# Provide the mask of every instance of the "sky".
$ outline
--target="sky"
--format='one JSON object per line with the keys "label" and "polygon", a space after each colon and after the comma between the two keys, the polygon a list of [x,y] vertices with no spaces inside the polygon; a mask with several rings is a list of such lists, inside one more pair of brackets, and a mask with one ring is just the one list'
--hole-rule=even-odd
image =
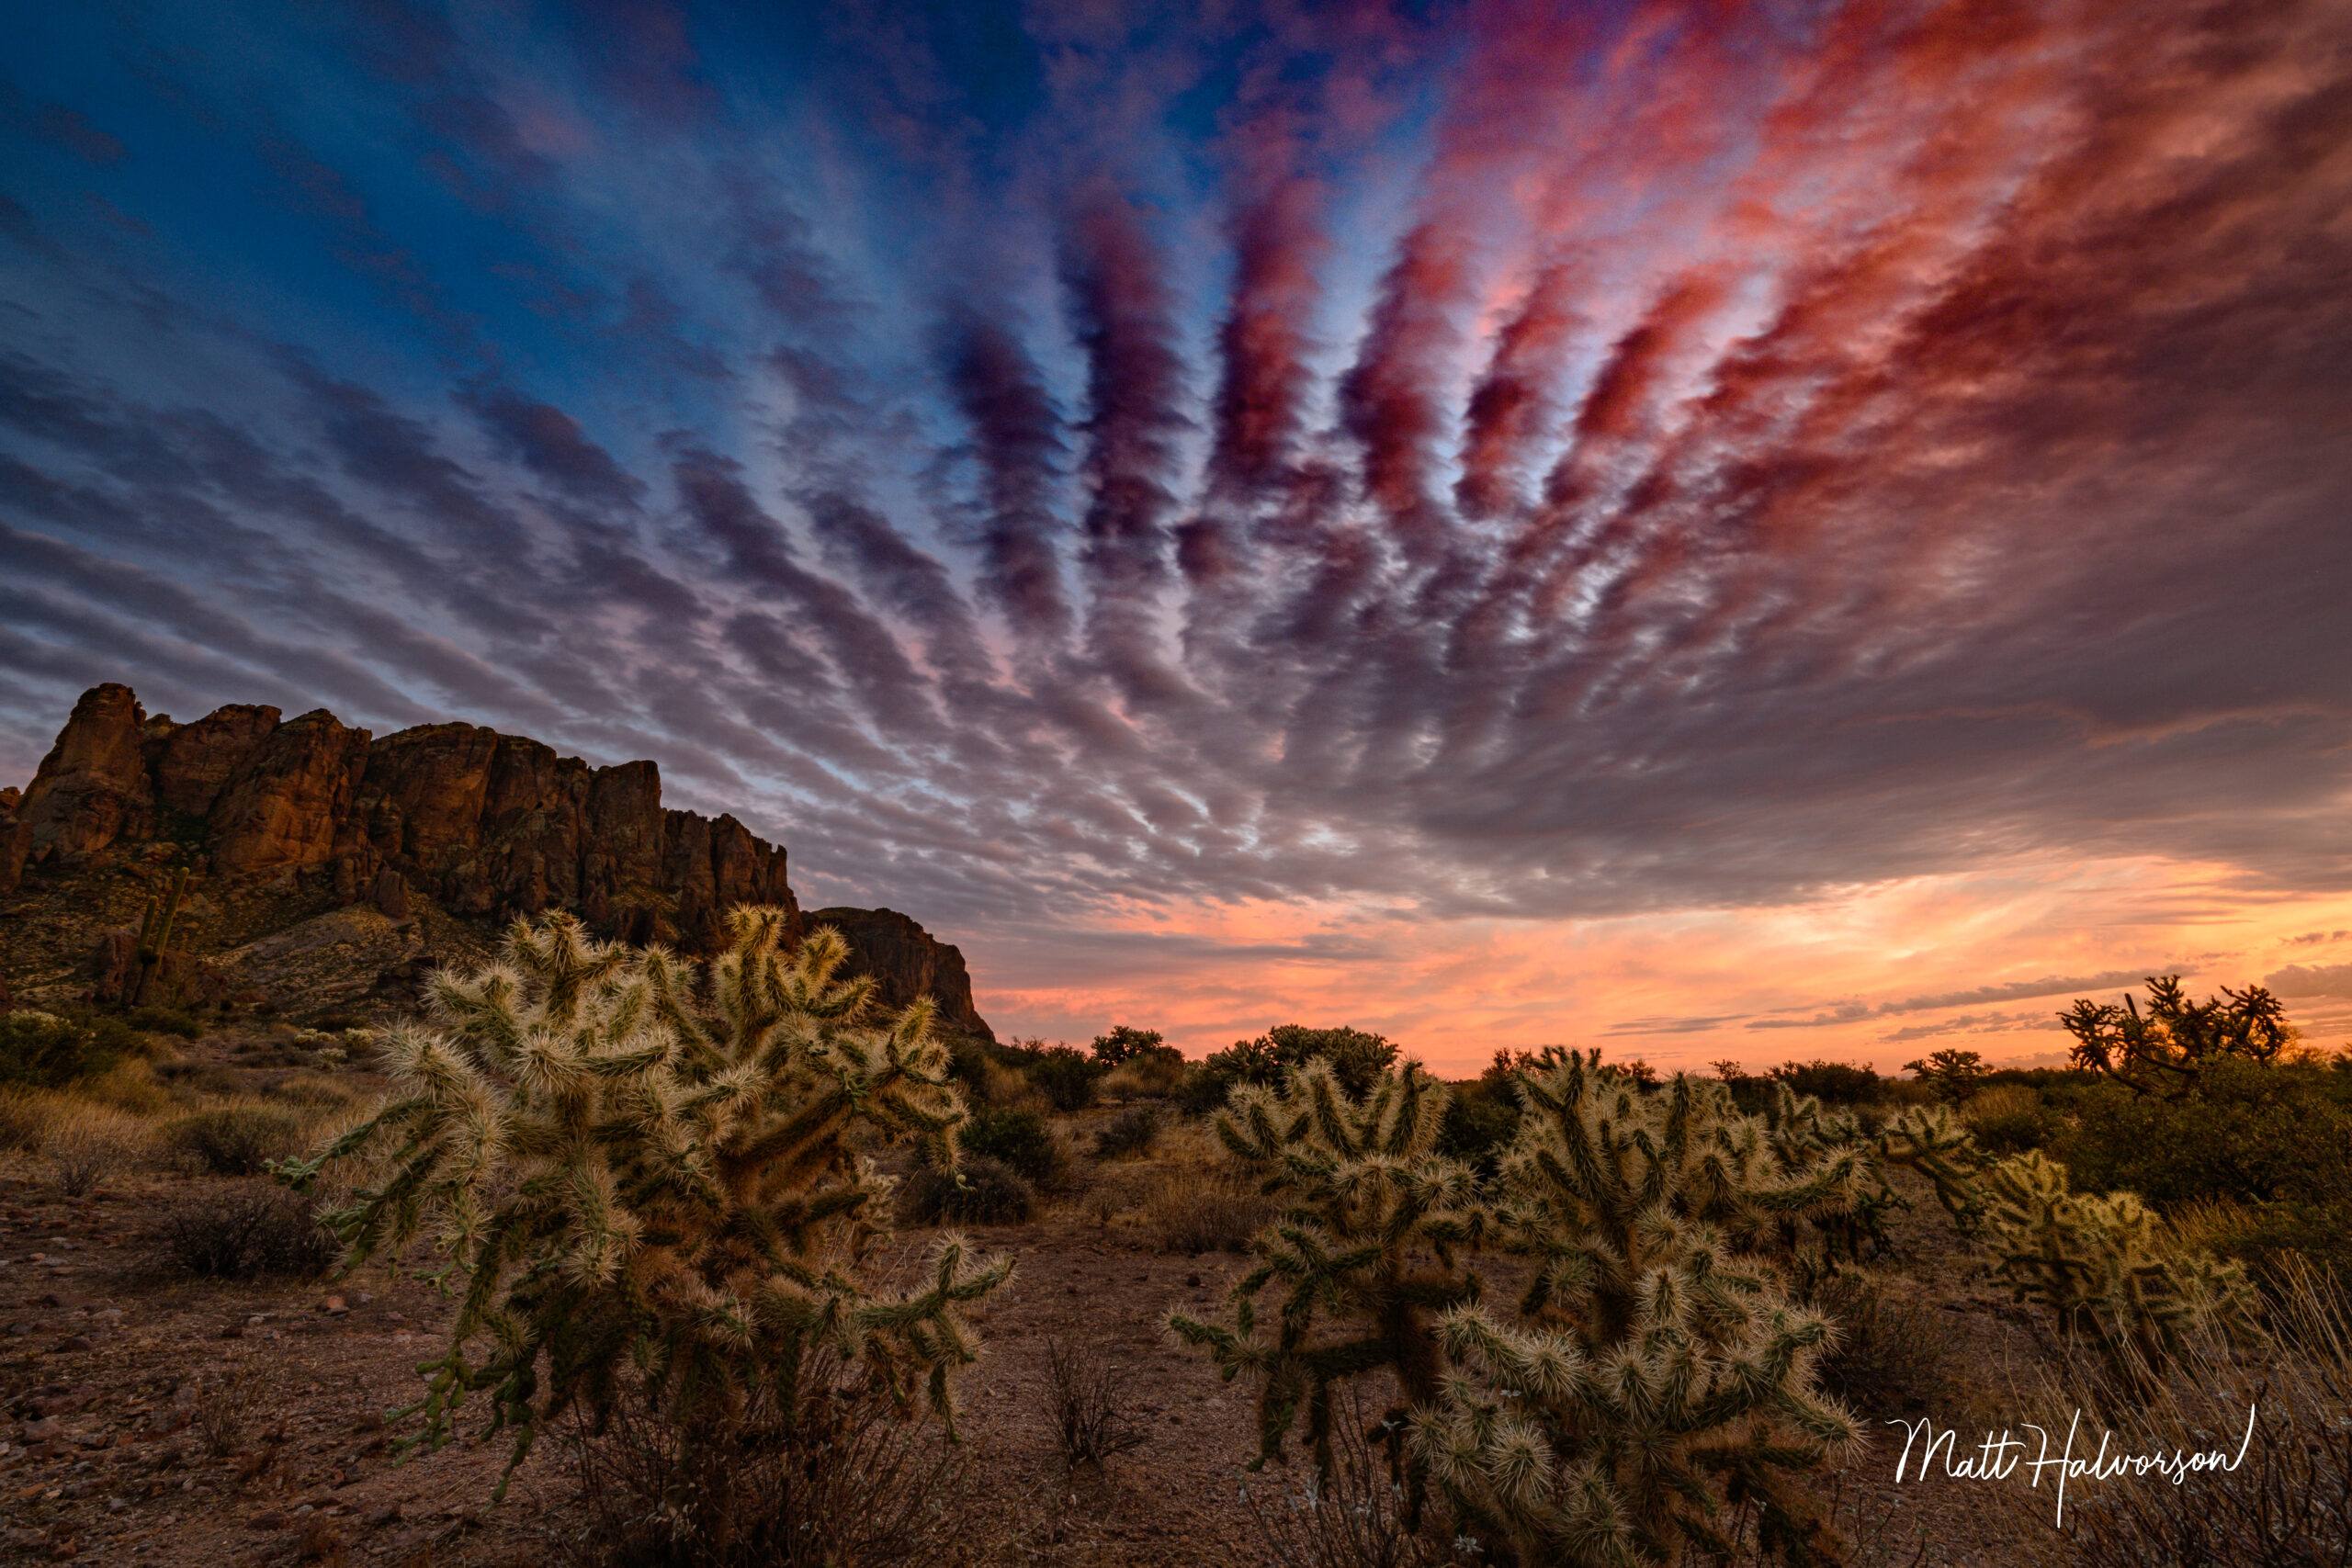
{"label": "sky", "polygon": [[1801,4],[93,4],[13,9],[0,78],[0,782],[27,781],[80,690],[113,679],[184,720],[228,701],[326,708],[378,732],[456,718],[534,736],[599,763],[655,758],[671,804],[729,811],[787,849],[803,904],[889,905],[961,946],[998,1033],[1082,1041],[1119,1021],[1202,1053],[1286,1021],[1381,1030],[1439,1068],[1475,1069],[1497,1048],[1573,1042],[1674,1067],[1827,1057],[1895,1066],[1945,1044],[2024,1061],[2064,1051],[2059,1010],[2178,971],[2195,992],[2267,982],[2318,1043],[2352,1032],[2352,0],[1820,0]]}

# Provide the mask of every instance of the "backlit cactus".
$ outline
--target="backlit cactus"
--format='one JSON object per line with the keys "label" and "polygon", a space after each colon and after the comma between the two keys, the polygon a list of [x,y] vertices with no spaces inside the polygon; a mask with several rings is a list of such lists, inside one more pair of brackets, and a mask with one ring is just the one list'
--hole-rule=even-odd
{"label": "backlit cactus", "polygon": [[918,1142],[948,1164],[962,1111],[924,1001],[881,1026],[866,1023],[872,981],[833,982],[845,945],[823,929],[786,955],[782,910],[744,907],[729,912],[730,948],[708,964],[596,942],[562,913],[510,930],[501,962],[475,975],[435,976],[425,1021],[389,1030],[382,1053],[397,1089],[371,1117],[280,1175],[303,1190],[337,1161],[375,1156],[379,1175],[326,1220],[347,1247],[345,1268],[399,1254],[428,1226],[462,1297],[444,1355],[428,1365],[420,1441],[439,1445],[468,1393],[488,1390],[494,1431],[513,1426],[518,1463],[540,1424],[576,1404],[601,1414],[633,1365],[650,1395],[686,1429],[721,1436],[760,1392],[789,1422],[805,1359],[827,1351],[858,1362],[908,1408],[918,1394],[952,1422],[949,1373],[977,1352],[961,1308],[1005,1282],[1010,1261],[974,1262],[955,1237],[941,1242],[918,1289],[889,1296],[870,1290],[861,1267],[885,1235],[891,1183],[845,1141],[859,1125]]}
{"label": "backlit cactus", "polygon": [[[1216,1127],[1230,1154],[1283,1201],[1279,1215],[1255,1240],[1258,1263],[1233,1290],[1234,1321],[1224,1325],[1171,1313],[1168,1326],[1180,1339],[1207,1350],[1228,1380],[1246,1371],[1259,1386],[1260,1461],[1277,1455],[1302,1413],[1319,1468],[1329,1468],[1333,1385],[1377,1370],[1392,1371],[1408,1405],[1437,1398],[1443,1371],[1436,1329],[1442,1314],[1475,1297],[1478,1283],[1458,1258],[1484,1223],[1468,1168],[1430,1153],[1449,1092],[1413,1064],[1382,1074],[1361,1104],[1349,1099],[1329,1062],[1312,1060],[1291,1074],[1284,1090],[1251,1085],[1235,1089]],[[1272,1287],[1279,1303],[1261,1325],[1260,1298]]]}
{"label": "backlit cactus", "polygon": [[[1490,1190],[1425,1152],[1442,1102],[1414,1067],[1384,1077],[1353,1122],[1342,1096],[1309,1074],[1286,1096],[1239,1097],[1219,1128],[1233,1153],[1288,1190],[1295,1206],[1254,1243],[1261,1263],[1237,1288],[1231,1326],[1170,1317],[1175,1333],[1260,1382],[1261,1435],[1272,1452],[1302,1403],[1327,1421],[1332,1385],[1368,1373],[1394,1374],[1405,1401],[1413,1489],[1435,1483],[1462,1531],[1512,1551],[1522,1565],[1665,1563],[1686,1551],[1729,1551],[1730,1510],[1752,1503],[1767,1552],[1791,1562],[1826,1561],[1835,1546],[1786,1490],[1785,1478],[1855,1438],[1851,1417],[1814,1388],[1813,1362],[1832,1334],[1824,1319],[1791,1303],[1771,1257],[1783,1223],[1850,1212],[1869,1170],[1869,1145],[1844,1140],[1813,1156],[1736,1108],[1724,1087],[1684,1077],[1653,1093],[1593,1057],[1553,1051],[1517,1074],[1521,1129]],[[1533,1280],[1508,1314],[1482,1305],[1483,1281],[1460,1248],[1488,1241],[1533,1261]],[[1276,1279],[1291,1286],[1270,1332],[1256,1324],[1255,1298]]]}
{"label": "backlit cactus", "polygon": [[1989,1201],[1987,1243],[2016,1299],[2049,1308],[2062,1334],[2089,1342],[2127,1375],[2153,1366],[2177,1348],[2184,1334],[2210,1318],[2235,1319],[2250,1303],[2238,1266],[2169,1246],[2157,1216],[2133,1193],[2080,1194],[2070,1192],[2065,1168],[2031,1150],[1989,1167],[1982,1183]]}

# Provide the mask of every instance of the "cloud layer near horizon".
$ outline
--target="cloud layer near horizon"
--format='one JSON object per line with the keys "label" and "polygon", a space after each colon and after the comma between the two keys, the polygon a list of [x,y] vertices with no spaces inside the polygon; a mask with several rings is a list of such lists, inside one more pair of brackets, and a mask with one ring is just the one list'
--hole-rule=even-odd
{"label": "cloud layer near horizon", "polygon": [[[0,111],[0,775],[27,775],[78,689],[115,678],[182,716],[230,700],[326,706],[378,729],[454,716],[527,732],[603,761],[655,756],[677,795],[734,811],[793,849],[797,879],[825,901],[888,902],[1001,957],[982,988],[1044,998],[1047,953],[1124,930],[1237,976],[1303,942],[1377,971],[1405,932],[1474,920],[1623,920],[1824,903],[1902,878],[1981,878],[2014,863],[2172,859],[2251,900],[2335,898],[2352,887],[2346,803],[2352,471],[2352,31],[2341,3],[1339,7],[965,7],[929,22],[878,5],[795,18],[618,0],[551,13],[369,4],[300,21],[275,8],[99,7],[28,23]],[[1997,1030],[2036,977],[2108,985],[2143,956],[2010,953],[2007,978],[1889,972],[1865,999],[1623,1010],[1605,1021],[1760,1020],[1815,1029],[1907,1011],[1905,995]],[[1313,908],[1320,930],[1211,939],[1209,910]]]}

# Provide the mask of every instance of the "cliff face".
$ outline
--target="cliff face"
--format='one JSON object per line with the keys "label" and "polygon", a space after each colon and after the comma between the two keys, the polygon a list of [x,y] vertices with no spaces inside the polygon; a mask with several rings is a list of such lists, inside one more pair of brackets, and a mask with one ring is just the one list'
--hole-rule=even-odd
{"label": "cliff face", "polygon": [[[458,722],[419,727],[377,739],[319,709],[283,722],[275,707],[231,705],[187,725],[145,715],[129,687],[106,683],[84,694],[28,788],[0,791],[0,896],[17,890],[29,871],[51,884],[119,862],[187,861],[215,891],[331,892],[343,904],[366,902],[403,921],[414,894],[451,915],[477,919],[569,908],[605,933],[706,950],[723,938],[723,911],[740,902],[779,905],[800,922],[783,848],[764,842],[736,819],[662,807],[657,766],[649,761],[595,769],[537,741]],[[960,954],[893,911],[829,910],[892,1007],[934,993],[944,1021],[984,1034]]]}
{"label": "cliff face", "polygon": [[910,917],[886,908],[870,909],[833,906],[805,916],[807,927],[831,926],[841,933],[852,950],[843,973],[848,976],[873,975],[886,1004],[901,1005],[891,998],[929,994],[938,999],[941,1026],[994,1041],[993,1032],[973,1007],[969,977],[959,948],[935,940]]}

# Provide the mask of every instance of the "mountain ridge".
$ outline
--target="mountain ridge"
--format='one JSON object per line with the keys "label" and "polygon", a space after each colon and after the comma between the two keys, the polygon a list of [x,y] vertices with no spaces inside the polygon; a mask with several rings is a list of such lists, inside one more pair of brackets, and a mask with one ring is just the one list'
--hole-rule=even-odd
{"label": "mountain ridge", "polygon": [[[419,906],[479,933],[487,921],[569,908],[602,935],[705,952],[721,942],[726,908],[747,902],[784,908],[796,942],[807,925],[786,875],[787,853],[734,818],[662,807],[658,765],[644,760],[597,768],[537,740],[458,721],[416,727],[377,738],[320,707],[286,720],[274,706],[230,704],[187,725],[145,712],[130,686],[107,682],[85,692],[28,786],[0,790],[0,898],[65,895],[108,882],[161,888],[159,872],[189,869],[206,915],[239,908],[234,933],[249,940],[339,908],[366,907],[413,936]],[[994,1038],[974,1006],[962,953],[895,910],[826,910],[852,944],[847,973],[874,975],[881,1001],[893,1008],[932,994],[946,1028]],[[116,931],[111,960],[102,939],[88,976],[104,992],[127,947]],[[93,906],[119,913],[119,898]]]}

